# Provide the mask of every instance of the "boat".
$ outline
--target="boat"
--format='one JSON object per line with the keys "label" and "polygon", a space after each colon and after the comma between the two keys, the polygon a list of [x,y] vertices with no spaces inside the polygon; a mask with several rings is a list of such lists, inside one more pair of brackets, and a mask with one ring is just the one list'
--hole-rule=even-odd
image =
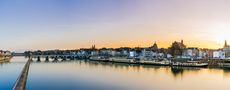
{"label": "boat", "polygon": [[131,58],[123,57],[110,57],[109,60],[110,62],[121,63],[125,63],[136,64],[136,63],[135,59]]}
{"label": "boat", "polygon": [[108,57],[100,56],[96,56],[94,57],[90,57],[89,61],[90,60],[93,61],[97,61],[108,62],[109,60],[109,58]]}
{"label": "boat", "polygon": [[139,62],[140,64],[149,65],[154,65],[165,66],[169,66],[171,63],[171,61],[165,59],[163,60],[140,60]]}
{"label": "boat", "polygon": [[223,62],[217,64],[221,67],[226,68],[230,68],[230,59],[226,59],[224,60],[223,61]]}
{"label": "boat", "polygon": [[204,63],[197,61],[188,61],[184,62],[174,62],[170,63],[173,65],[171,66],[175,66],[188,67],[207,67],[208,65],[208,63]]}

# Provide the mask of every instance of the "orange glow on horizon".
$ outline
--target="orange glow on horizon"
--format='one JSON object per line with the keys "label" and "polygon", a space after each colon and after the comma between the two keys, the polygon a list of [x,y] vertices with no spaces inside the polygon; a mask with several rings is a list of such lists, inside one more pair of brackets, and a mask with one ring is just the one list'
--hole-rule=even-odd
{"label": "orange glow on horizon", "polygon": [[[120,41],[114,42],[99,43],[95,43],[91,44],[92,43],[81,45],[81,46],[76,43],[77,44],[72,43],[74,44],[62,45],[62,47],[51,48],[54,46],[50,45],[50,48],[42,48],[41,46],[41,50],[50,50],[55,49],[66,50],[70,50],[82,48],[91,48],[92,45],[96,45],[96,48],[102,48],[106,47],[107,48],[111,48],[128,47],[132,47],[130,48],[139,47],[149,47],[153,45],[154,43],[154,41],[151,42],[152,41],[148,40],[144,41],[135,42],[129,41],[124,41],[118,42]],[[224,41],[220,44],[213,41],[188,41],[184,40],[184,44],[188,47],[196,47],[200,48],[217,49],[222,48],[224,44]],[[175,41],[167,41],[169,42],[163,41],[156,41],[157,44],[159,48],[167,48],[171,46],[171,44]],[[180,40],[176,40],[179,42],[180,42]],[[36,48],[35,50],[37,50]]]}

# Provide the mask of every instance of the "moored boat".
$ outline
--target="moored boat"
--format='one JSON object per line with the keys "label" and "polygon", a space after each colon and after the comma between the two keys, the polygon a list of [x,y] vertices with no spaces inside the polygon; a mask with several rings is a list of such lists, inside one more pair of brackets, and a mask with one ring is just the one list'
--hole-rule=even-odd
{"label": "moored boat", "polygon": [[149,65],[154,65],[165,66],[169,66],[171,63],[171,61],[165,59],[163,60],[143,60],[139,61],[140,64]]}
{"label": "moored boat", "polygon": [[223,62],[217,64],[221,67],[226,68],[230,68],[230,59],[226,59],[224,60],[223,61]]}
{"label": "moored boat", "polygon": [[90,57],[90,59],[88,60],[95,61],[99,61],[108,62],[109,60],[109,58],[107,57],[101,56],[97,56],[95,57]]}
{"label": "moored boat", "polygon": [[189,61],[185,62],[172,62],[172,66],[176,66],[189,67],[207,67],[208,65],[208,63],[204,63],[197,61]]}
{"label": "moored boat", "polygon": [[110,63],[111,62],[120,63],[125,63],[136,64],[136,63],[135,59],[131,58],[121,57],[113,57],[109,58]]}

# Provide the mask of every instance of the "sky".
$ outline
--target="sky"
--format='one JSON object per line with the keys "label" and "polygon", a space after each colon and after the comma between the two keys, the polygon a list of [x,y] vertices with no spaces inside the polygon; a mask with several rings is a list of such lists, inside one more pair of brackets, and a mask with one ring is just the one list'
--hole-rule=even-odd
{"label": "sky", "polygon": [[0,49],[15,51],[32,50],[67,49],[74,49],[91,47],[93,45],[99,48],[102,47],[146,47],[150,46],[155,42],[157,42],[159,47],[169,47],[172,42],[183,39],[185,44],[189,47],[212,48],[223,48],[224,40],[228,40],[230,44],[230,0],[0,0],[0,45]]}

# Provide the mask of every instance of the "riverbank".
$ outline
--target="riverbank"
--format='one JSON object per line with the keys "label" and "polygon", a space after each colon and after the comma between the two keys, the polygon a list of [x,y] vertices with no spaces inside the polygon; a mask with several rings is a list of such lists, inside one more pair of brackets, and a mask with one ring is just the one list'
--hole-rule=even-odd
{"label": "riverbank", "polygon": [[[92,59],[92,57],[88,60],[95,61],[104,62],[121,63],[133,64],[144,65],[162,66],[170,66],[187,67],[208,67],[215,68],[215,67],[219,68],[224,67],[222,68],[228,67],[230,67],[226,65],[228,64],[225,64],[224,60],[197,60],[193,61],[187,60],[182,61],[172,60],[165,59],[159,60],[146,60],[138,59],[122,58],[103,58],[93,57]],[[223,64],[224,62],[224,66]]]}
{"label": "riverbank", "polygon": [[6,62],[10,62],[10,59],[13,57],[11,56],[0,56],[0,63]]}
{"label": "riverbank", "polygon": [[67,55],[46,55],[48,56],[40,55],[34,55],[36,56],[32,56],[32,57],[37,59],[37,61],[41,62],[41,58],[43,58],[47,61],[45,62],[49,62],[50,58],[52,61],[53,59],[55,63],[56,62],[59,60],[64,60],[62,61],[69,60],[84,60],[97,61],[104,62],[121,63],[131,64],[144,65],[167,66],[171,66],[188,67],[209,67],[213,68],[218,67],[218,68],[225,67],[229,67],[230,65],[230,63],[225,61],[229,59],[225,59],[190,59],[172,59],[168,58],[160,59],[154,59],[140,58],[136,58],[118,57],[111,57],[99,56],[83,57]]}
{"label": "riverbank", "polygon": [[208,63],[192,62],[175,62],[167,59],[157,60],[153,60],[137,59],[130,58],[118,57],[107,58],[101,57],[91,57],[90,60],[97,61],[107,62],[120,63],[136,64],[144,65],[148,65],[163,66],[180,66],[184,67],[182,66],[187,67],[207,67],[208,65]]}

